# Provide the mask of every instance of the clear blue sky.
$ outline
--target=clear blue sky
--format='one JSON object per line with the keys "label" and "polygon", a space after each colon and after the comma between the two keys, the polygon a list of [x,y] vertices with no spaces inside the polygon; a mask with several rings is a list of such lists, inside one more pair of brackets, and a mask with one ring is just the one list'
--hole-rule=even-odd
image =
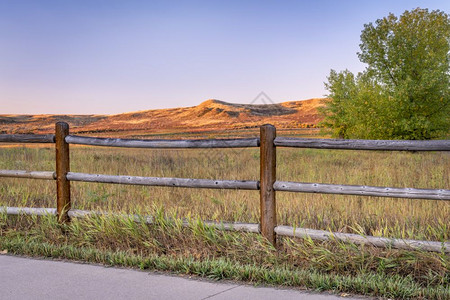
{"label": "clear blue sky", "polygon": [[355,73],[364,69],[356,54],[359,49],[359,36],[364,24],[386,16],[390,12],[399,15],[403,12],[417,7],[450,11],[450,0],[411,1],[398,0],[358,1],[345,0],[321,1],[148,1],[80,0],[76,1],[0,0],[0,113],[116,113],[141,110],[196,105],[205,100],[212,98],[234,103],[250,103],[262,90],[275,102],[321,97],[326,93],[323,83],[331,69],[341,70],[347,68]]}

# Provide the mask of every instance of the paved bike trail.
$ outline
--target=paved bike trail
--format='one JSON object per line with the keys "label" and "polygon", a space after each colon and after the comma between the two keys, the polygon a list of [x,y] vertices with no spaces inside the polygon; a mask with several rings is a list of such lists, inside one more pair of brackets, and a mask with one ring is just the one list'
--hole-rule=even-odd
{"label": "paved bike trail", "polygon": [[[274,299],[285,300],[296,299],[319,300],[332,300],[343,299],[343,297],[327,294],[318,294],[292,289],[281,289],[269,287],[256,287],[234,282],[221,282],[204,280],[136,270],[101,266],[63,261],[30,258],[7,255],[0,255],[0,299],[93,299],[189,299],[198,300],[209,299],[213,300],[226,299],[252,299],[265,300]],[[346,297],[344,299],[363,299]]]}

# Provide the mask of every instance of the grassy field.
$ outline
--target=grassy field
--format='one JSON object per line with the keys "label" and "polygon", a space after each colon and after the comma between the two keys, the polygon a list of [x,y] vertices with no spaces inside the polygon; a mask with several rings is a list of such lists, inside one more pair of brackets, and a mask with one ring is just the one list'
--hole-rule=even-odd
{"label": "grassy field", "polygon": [[[282,284],[281,278],[291,278],[284,284],[289,285],[398,298],[426,298],[447,299],[450,295],[450,258],[448,254],[382,249],[331,242],[326,243],[281,238],[276,252],[256,234],[224,233],[202,227],[198,220],[236,221],[257,223],[259,214],[259,195],[257,191],[244,191],[148,187],[72,182],[73,207],[79,209],[98,210],[157,215],[161,221],[154,227],[132,224],[126,220],[102,220],[98,218],[74,221],[62,234],[57,224],[48,219],[10,218],[2,217],[0,245],[10,252],[65,257],[70,253],[78,253],[76,259],[88,259],[91,252],[100,251],[92,260],[105,263],[102,257],[108,253],[125,253],[133,263],[111,258],[110,264],[141,266],[150,256],[155,259],[147,268],[158,269],[159,260],[191,259],[195,262],[211,261],[202,274],[200,269],[185,269],[173,262],[166,262],[168,270],[212,277],[238,279],[236,268],[257,268],[244,280],[273,284]],[[400,238],[446,241],[450,240],[450,203],[443,201],[378,198],[277,192],[278,224],[335,231]],[[282,180],[344,184],[356,184],[381,186],[450,189],[450,153],[438,152],[425,153],[328,150],[278,148],[277,179]],[[259,149],[230,149],[164,150],[129,149],[71,146],[71,171],[79,172],[118,175],[259,180]],[[55,182],[35,180],[0,178],[0,206],[55,207]],[[0,147],[0,169],[54,170],[54,149],[49,146]],[[193,224],[188,228],[181,228],[175,220],[186,218]],[[75,250],[62,251],[65,246]],[[213,264],[223,262],[220,268]]]}
{"label": "grassy field", "polygon": [[[380,236],[443,241],[450,239],[450,228],[448,222],[450,214],[450,203],[444,201],[374,198],[354,196],[324,195],[278,192],[277,197],[279,224],[343,232],[359,233]],[[279,180],[329,183],[422,188],[448,188],[450,184],[450,165],[449,154],[444,152],[424,153],[355,151],[279,148],[277,174]],[[164,150],[130,149],[71,146],[71,171],[76,172],[121,175],[197,178],[259,180],[259,149],[218,149]],[[132,212],[136,210],[144,212],[153,207],[164,207],[167,212],[182,216],[191,216],[209,220],[252,222],[257,223],[259,214],[259,195],[257,191],[241,191],[131,186],[72,182],[73,208]],[[12,206],[55,207],[55,183],[46,181],[2,178],[0,184],[1,204]],[[0,149],[0,169],[54,170],[54,150],[50,147],[11,147]]]}

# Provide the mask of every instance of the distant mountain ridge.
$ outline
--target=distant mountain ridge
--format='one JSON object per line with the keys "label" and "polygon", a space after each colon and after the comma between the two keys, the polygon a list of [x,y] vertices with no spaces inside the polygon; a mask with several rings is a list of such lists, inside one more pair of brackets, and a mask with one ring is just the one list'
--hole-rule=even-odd
{"label": "distant mountain ridge", "polygon": [[147,133],[155,131],[182,131],[191,130],[195,131],[210,130],[229,130],[255,127],[266,123],[270,123],[280,128],[294,128],[315,127],[321,119],[316,108],[325,105],[323,97],[306,100],[285,102],[277,104],[235,104],[213,99],[207,100],[196,106],[166,109],[160,109],[132,112],[113,115],[0,115],[0,133],[53,133],[55,122],[62,121],[69,123],[72,133],[109,132],[142,131]]}

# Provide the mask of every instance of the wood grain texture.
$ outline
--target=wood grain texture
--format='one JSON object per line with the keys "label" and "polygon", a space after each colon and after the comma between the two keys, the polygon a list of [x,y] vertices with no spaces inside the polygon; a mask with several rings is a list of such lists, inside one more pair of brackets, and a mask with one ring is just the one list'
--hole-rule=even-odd
{"label": "wood grain texture", "polygon": [[261,141],[260,146],[260,214],[261,234],[271,242],[275,247],[276,243],[276,236],[274,229],[277,223],[276,216],[276,203],[275,192],[273,185],[276,179],[276,149],[274,145],[274,140],[276,136],[276,130],[274,126],[270,125],[263,125],[260,129],[260,137]]}
{"label": "wood grain texture", "polygon": [[64,122],[59,122],[55,124],[55,133],[56,165],[56,174],[57,196],[57,203],[58,221],[62,223],[69,221],[69,217],[67,213],[70,210],[71,206],[70,183],[66,176],[69,171],[70,173],[70,161],[69,144],[65,142],[65,138],[69,135],[69,125]]}
{"label": "wood grain texture", "polygon": [[306,183],[282,181],[276,181],[274,184],[274,189],[278,191],[297,192],[332,194],[351,195],[368,196],[385,197],[400,198],[421,199],[440,200],[450,200],[450,190],[442,189],[425,189],[403,188],[381,187],[368,186],[346,185],[325,184],[315,183]]}
{"label": "wood grain texture", "polygon": [[54,143],[55,141],[55,135],[49,134],[50,135],[26,134],[0,134],[0,142],[5,143]]}
{"label": "wood grain texture", "polygon": [[16,170],[0,170],[0,177],[4,177],[23,178],[42,179],[49,180],[55,180],[56,178],[56,174],[55,172],[47,171],[36,171]]}
{"label": "wood grain texture", "polygon": [[450,151],[450,140],[425,140],[421,141],[401,140],[360,140],[328,139],[315,139],[299,138],[277,137],[274,142],[276,146],[283,147],[311,148],[326,149],[336,149],[359,150],[374,150],[397,151]]}
{"label": "wood grain texture", "polygon": [[259,147],[259,138],[227,139],[214,139],[180,140],[148,140],[130,139],[108,138],[102,138],[86,137],[70,135],[71,136],[66,137],[66,142],[72,144],[77,144],[99,146],[119,147],[138,148],[231,148],[254,147]]}
{"label": "wood grain texture", "polygon": [[18,207],[8,207],[0,206],[0,212],[4,212],[8,215],[18,215],[22,214],[27,215],[37,215],[41,216],[50,215],[56,215],[56,212],[57,213],[55,208],[38,208]]}
{"label": "wood grain texture", "polygon": [[443,251],[450,254],[450,244],[448,241],[444,243],[433,241],[406,240],[381,237],[367,236],[363,236],[355,234],[343,233],[339,233],[320,230],[300,228],[296,228],[288,226],[278,226],[274,229],[278,235],[283,236],[297,237],[304,238],[308,237],[314,240],[319,240],[323,241],[332,240],[336,240],[364,245],[365,244],[372,245],[378,247],[390,247],[399,249],[416,250],[420,249],[426,251],[439,252]]}
{"label": "wood grain texture", "polygon": [[258,181],[220,180],[199,179],[181,178],[151,177],[130,176],[116,175],[109,175],[93,174],[69,172],[67,175],[67,179],[71,181],[96,182],[104,183],[123,184],[135,185],[160,186],[194,188],[226,189],[259,190]]}

